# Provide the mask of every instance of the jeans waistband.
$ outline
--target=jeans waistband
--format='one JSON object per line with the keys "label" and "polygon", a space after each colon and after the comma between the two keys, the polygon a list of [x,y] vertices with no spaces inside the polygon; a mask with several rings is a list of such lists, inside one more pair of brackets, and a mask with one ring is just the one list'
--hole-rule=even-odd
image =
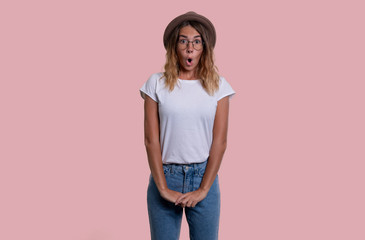
{"label": "jeans waistband", "polygon": [[206,160],[203,162],[198,163],[184,164],[178,164],[172,163],[162,164],[165,166],[169,166],[184,167],[190,167],[197,168],[206,167],[207,162],[209,158],[208,156],[207,160]]}
{"label": "jeans waistband", "polygon": [[181,166],[185,167],[183,166],[188,167],[204,167],[206,166],[209,159],[209,158],[208,156],[207,160],[203,161],[205,162],[195,163],[182,164],[180,163],[165,163],[162,165],[167,166],[175,166],[180,167],[178,166],[182,167]]}
{"label": "jeans waistband", "polygon": [[204,173],[209,158],[205,161],[200,163],[182,164],[163,164],[164,169],[171,173],[177,173],[179,172],[183,173],[187,173],[192,172],[196,174],[200,173]]}

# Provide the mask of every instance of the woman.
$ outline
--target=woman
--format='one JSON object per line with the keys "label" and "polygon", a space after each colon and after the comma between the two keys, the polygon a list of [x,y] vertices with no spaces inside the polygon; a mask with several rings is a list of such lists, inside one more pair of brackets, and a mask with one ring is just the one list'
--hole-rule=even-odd
{"label": "woman", "polygon": [[218,75],[213,59],[213,51],[216,40],[216,35],[214,26],[207,18],[194,12],[189,12],[177,17],[169,23],[165,30],[163,39],[166,50],[166,57],[165,72],[152,74],[139,91],[145,100],[145,144],[149,165],[151,172],[147,194],[148,212],[152,239],[179,239],[182,215],[184,208],[189,227],[190,239],[206,239],[211,240],[218,239],[218,232],[220,209],[220,192],[217,174],[226,148],[228,121],[229,100],[235,93],[227,81]]}

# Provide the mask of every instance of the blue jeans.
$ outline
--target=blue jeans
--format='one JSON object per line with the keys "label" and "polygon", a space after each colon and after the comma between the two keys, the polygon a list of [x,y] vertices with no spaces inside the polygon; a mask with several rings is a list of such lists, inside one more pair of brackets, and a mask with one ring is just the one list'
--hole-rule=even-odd
{"label": "blue jeans", "polygon": [[[152,240],[177,240],[179,239],[183,209],[181,206],[177,206],[161,197],[151,174],[147,194],[147,200],[151,237]],[[217,175],[205,199],[198,203],[194,208],[190,207],[185,207],[185,214],[189,227],[190,240],[214,240],[218,239],[219,220],[220,212],[220,192],[218,180],[218,175]],[[194,191],[198,189],[205,171],[207,161],[202,163],[186,164],[164,164],[163,167],[167,183],[169,189],[183,193]]]}

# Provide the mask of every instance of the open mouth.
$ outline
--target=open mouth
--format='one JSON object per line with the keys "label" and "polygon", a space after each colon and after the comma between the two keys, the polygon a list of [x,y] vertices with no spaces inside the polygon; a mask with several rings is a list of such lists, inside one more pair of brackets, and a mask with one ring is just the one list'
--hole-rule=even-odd
{"label": "open mouth", "polygon": [[188,66],[191,66],[192,64],[192,58],[188,58],[186,62]]}

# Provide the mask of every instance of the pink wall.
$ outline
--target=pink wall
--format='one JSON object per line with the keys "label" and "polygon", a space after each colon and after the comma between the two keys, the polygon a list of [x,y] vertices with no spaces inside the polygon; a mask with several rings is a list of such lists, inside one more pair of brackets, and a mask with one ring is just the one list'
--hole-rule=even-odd
{"label": "pink wall", "polygon": [[[132,1],[127,5],[120,1],[78,1],[9,1],[0,3],[0,196],[0,240],[97,240],[150,239],[146,204],[146,190],[149,171],[143,141],[143,102],[138,90],[152,73],[162,71],[165,53],[162,42],[164,27],[177,15],[193,10],[206,16],[215,24],[217,32],[216,59],[220,72],[230,83],[237,93],[231,101],[229,135],[229,144],[220,172],[222,203],[220,239],[277,240],[365,239],[364,153],[365,139],[364,89],[365,71],[364,5],[359,1],[240,1],[208,1],[174,3],[170,1]],[[181,239],[187,239],[187,226],[184,222]]]}

